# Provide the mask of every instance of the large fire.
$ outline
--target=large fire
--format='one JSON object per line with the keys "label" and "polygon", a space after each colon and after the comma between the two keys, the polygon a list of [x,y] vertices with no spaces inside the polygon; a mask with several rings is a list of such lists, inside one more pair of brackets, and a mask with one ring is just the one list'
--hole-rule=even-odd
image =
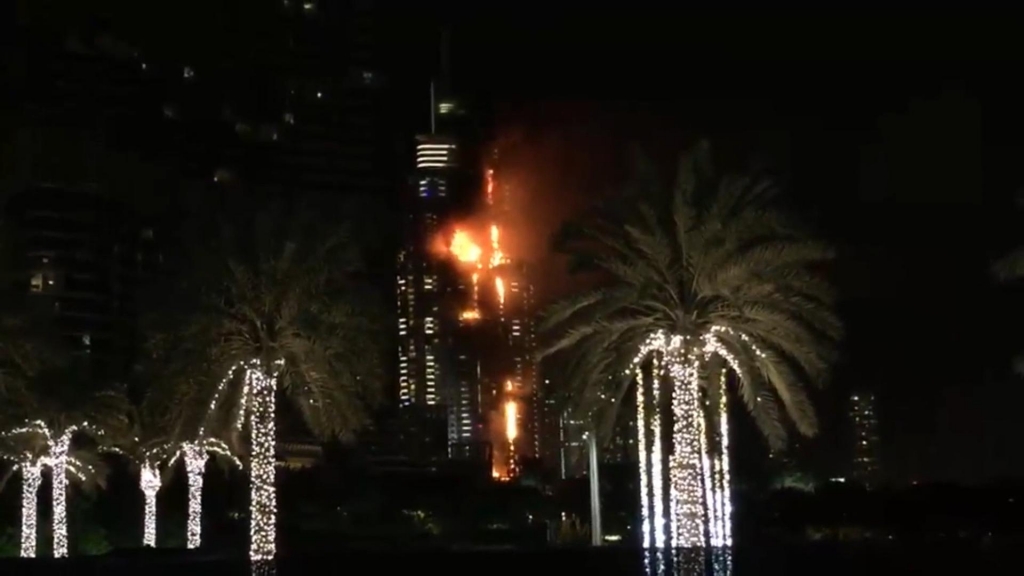
{"label": "large fire", "polygon": [[[449,255],[469,277],[472,287],[471,300],[458,316],[464,322],[477,322],[483,319],[480,306],[480,291],[482,282],[485,290],[490,290],[492,285],[497,302],[499,315],[505,315],[506,283],[500,272],[502,266],[510,262],[501,246],[502,231],[498,222],[493,221],[485,226],[456,226],[450,233],[450,238],[440,239],[438,244],[443,243]],[[496,479],[507,480],[515,475],[515,441],[519,435],[519,406],[512,380],[506,380],[500,403],[492,414],[492,442],[496,455],[501,454],[504,458],[495,457],[493,475]],[[487,205],[494,205],[494,170],[488,169],[485,173],[486,177],[485,186]],[[503,423],[503,430],[496,426]]]}
{"label": "large fire", "polygon": [[515,439],[518,435],[517,421],[518,411],[518,407],[515,399],[510,396],[513,391],[513,386],[511,380],[507,380],[505,384],[505,390],[509,397],[505,404],[505,421],[506,437],[509,443],[513,444]]}

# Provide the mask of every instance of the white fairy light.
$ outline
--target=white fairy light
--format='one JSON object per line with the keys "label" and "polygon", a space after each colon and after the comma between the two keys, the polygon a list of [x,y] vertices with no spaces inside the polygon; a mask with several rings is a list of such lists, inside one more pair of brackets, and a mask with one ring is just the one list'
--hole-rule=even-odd
{"label": "white fairy light", "polygon": [[200,440],[182,443],[171,462],[172,465],[179,457],[184,460],[187,474],[188,488],[187,548],[198,548],[201,544],[202,514],[202,495],[205,467],[211,453],[226,458],[240,468],[242,464],[231,454],[227,445],[222,441],[210,438],[204,438]]}
{"label": "white fairy light", "polygon": [[662,463],[661,418],[659,407],[660,403],[660,367],[657,356],[653,356],[652,364],[651,392],[655,407],[651,417],[652,440],[651,445],[651,464],[653,511],[654,545],[659,549],[666,547],[666,521],[664,509],[664,489]]}
{"label": "white fairy light", "polygon": [[[93,472],[91,468],[70,455],[71,442],[75,434],[81,432],[90,432],[96,435],[102,435],[100,431],[85,423],[68,427],[57,437],[43,421],[38,420],[8,431],[2,436],[14,436],[24,434],[36,434],[43,438],[46,454],[37,458],[27,453],[20,458],[21,464],[25,470],[29,470],[29,484],[36,483],[33,492],[37,493],[38,482],[32,477],[44,467],[49,467],[51,471],[52,503],[52,523],[53,557],[58,558],[67,556],[67,509],[66,505],[68,480],[66,475],[71,474],[83,480],[87,474]],[[34,554],[35,528],[37,517],[36,511],[29,512],[26,508],[35,505],[27,499],[31,497],[23,493],[23,528],[27,528],[26,523],[32,523],[31,534],[22,531],[22,554]]]}
{"label": "white fairy light", "polygon": [[49,460],[52,477],[51,481],[53,508],[52,520],[53,554],[55,558],[61,558],[66,556],[68,551],[67,530],[67,510],[66,506],[67,490],[68,454],[70,447],[71,436],[74,430],[70,429],[60,436],[53,446]]}
{"label": "white fairy light", "polygon": [[640,490],[642,533],[642,542],[645,549],[651,548],[652,538],[650,522],[651,517],[650,482],[647,469],[648,460],[646,428],[644,384],[642,372],[637,368],[635,374],[637,390],[636,411],[637,440],[640,484]]}
{"label": "white fairy light", "polygon": [[139,485],[145,501],[143,546],[156,547],[156,525],[157,517],[156,502],[157,494],[161,486],[161,478],[157,463],[149,461],[142,461],[140,468],[140,480]]}
{"label": "white fairy light", "polygon": [[187,532],[187,547],[191,549],[199,547],[201,543],[201,523],[203,478],[207,457],[207,453],[202,447],[192,443],[183,446],[184,456],[188,482],[188,509]]}
{"label": "white fairy light", "polygon": [[38,492],[42,479],[42,464],[38,459],[25,457],[18,466],[22,473],[21,517],[21,540],[20,555],[24,558],[35,558],[37,545],[37,524]]}
{"label": "white fairy light", "polygon": [[274,361],[271,366],[264,366],[262,362],[256,359],[238,363],[232,367],[220,384],[209,406],[210,411],[215,410],[237,369],[244,370],[243,386],[239,400],[235,427],[241,429],[248,423],[251,443],[250,476],[250,558],[260,570],[269,569],[276,550],[276,511],[275,456],[276,435],[275,428],[275,394],[278,375],[285,364],[283,360]]}
{"label": "white fairy light", "polygon": [[156,547],[157,521],[157,496],[162,486],[162,479],[161,472],[162,462],[167,455],[170,444],[163,443],[147,448],[143,447],[138,437],[133,439],[133,449],[128,451],[116,446],[103,446],[100,451],[117,454],[127,458],[139,467],[139,488],[144,498],[143,535],[143,547]]}
{"label": "white fairy light", "polygon": [[[670,335],[661,330],[650,335],[640,347],[632,363],[630,372],[635,372],[638,383],[638,448],[640,452],[641,516],[645,529],[653,524],[654,534],[644,533],[645,546],[683,548],[701,548],[709,542],[714,546],[732,546],[731,506],[728,454],[728,430],[724,370],[722,376],[722,393],[717,407],[706,407],[719,411],[719,426],[717,430],[708,429],[704,403],[701,399],[701,369],[704,363],[716,356],[723,358],[741,380],[744,376],[739,360],[723,340],[739,341],[759,359],[766,358],[764,351],[747,335],[726,326],[713,325],[699,336]],[[668,457],[668,514],[664,509],[665,488],[661,470],[663,456],[660,436],[661,416],[657,409],[649,415],[644,412],[642,366],[649,359],[652,367],[651,392],[655,406],[660,406],[660,385],[670,385],[674,452]],[[719,434],[721,454],[712,455],[712,438]],[[650,441],[646,438],[645,418],[649,418],[651,429]],[[649,459],[651,472],[646,472]]]}
{"label": "white fairy light", "polygon": [[722,377],[723,385],[719,403],[720,437],[719,471],[720,476],[719,487],[720,494],[718,500],[720,507],[720,514],[722,545],[726,547],[732,547],[732,530],[731,519],[732,511],[729,448],[729,429],[727,409],[727,400],[724,388],[725,372],[723,371]]}
{"label": "white fairy light", "polygon": [[251,492],[250,558],[254,561],[264,561],[273,559],[275,552],[276,506],[275,475],[275,401],[276,378],[272,375],[265,375],[258,364],[246,371],[246,382],[252,396],[251,411],[249,416],[252,447],[250,476]]}

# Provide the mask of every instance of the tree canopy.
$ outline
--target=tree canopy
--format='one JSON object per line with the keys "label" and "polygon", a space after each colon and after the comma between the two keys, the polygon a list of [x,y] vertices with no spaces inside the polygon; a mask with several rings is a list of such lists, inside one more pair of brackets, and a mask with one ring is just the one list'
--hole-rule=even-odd
{"label": "tree canopy", "polygon": [[[546,338],[541,353],[560,369],[565,401],[585,416],[602,414],[607,429],[633,378],[627,371],[644,340],[659,331],[682,336],[701,336],[716,326],[725,330],[716,334],[742,370],[736,379],[739,395],[773,446],[786,442],[785,413],[803,434],[815,434],[818,425],[806,388],[825,384],[841,326],[833,308],[833,293],[819,265],[834,257],[832,248],[816,240],[777,207],[778,190],[771,180],[761,175],[715,175],[706,143],[683,156],[674,186],[662,186],[651,163],[641,160],[627,190],[589,218],[569,228],[561,242],[578,269],[597,273],[601,286],[556,303],[545,312],[540,329]],[[704,378],[705,385],[717,387],[716,379]],[[719,368],[729,368],[719,357]]]}

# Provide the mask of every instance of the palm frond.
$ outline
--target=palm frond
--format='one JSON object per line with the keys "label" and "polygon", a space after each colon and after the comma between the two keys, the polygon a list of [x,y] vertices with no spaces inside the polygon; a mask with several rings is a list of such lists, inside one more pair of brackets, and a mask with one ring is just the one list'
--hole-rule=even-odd
{"label": "palm frond", "polygon": [[[620,404],[629,382],[621,376],[642,342],[657,331],[680,335],[700,335],[714,326],[730,330],[720,338],[739,363],[734,381],[744,404],[773,447],[779,447],[786,439],[785,415],[802,434],[814,434],[818,425],[806,387],[825,383],[842,329],[834,310],[834,295],[829,284],[819,276],[819,266],[835,257],[833,248],[812,238],[775,205],[779,191],[772,181],[757,174],[717,177],[710,165],[708,147],[703,143],[682,161],[675,186],[659,195],[651,189],[658,186],[652,169],[645,163],[628,195],[636,206],[601,222],[590,224],[589,242],[569,245],[605,272],[606,286],[562,301],[549,308],[540,325],[543,344],[539,355],[561,367],[558,385],[578,414],[608,416],[608,408]],[[722,393],[717,382],[705,381],[712,399]],[[720,359],[711,359],[704,370],[721,369]]]}
{"label": "palm frond", "polygon": [[1018,279],[1024,276],[1024,249],[1018,249],[998,260],[993,266],[993,271],[997,278],[1002,281],[1008,281]]}

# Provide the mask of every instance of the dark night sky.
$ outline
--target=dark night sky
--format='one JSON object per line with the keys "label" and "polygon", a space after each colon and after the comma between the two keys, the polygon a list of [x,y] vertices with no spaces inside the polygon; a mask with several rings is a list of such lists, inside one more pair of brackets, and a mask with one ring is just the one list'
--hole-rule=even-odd
{"label": "dark night sky", "polygon": [[[484,93],[499,103],[499,135],[514,141],[513,174],[523,185],[521,249],[537,259],[548,295],[571,289],[573,282],[560,273],[561,262],[546,253],[546,237],[565,217],[622,178],[627,144],[635,141],[665,159],[698,136],[710,136],[725,156],[750,157],[776,167],[800,208],[842,251],[837,273],[849,333],[831,394],[839,395],[859,386],[881,391],[886,472],[895,480],[930,479],[977,481],[1024,473],[1024,458],[1015,442],[1017,411],[1024,394],[1006,370],[1022,307],[990,283],[986,262],[1012,243],[1019,215],[1012,212],[1010,197],[1021,184],[1015,170],[1021,116],[1016,107],[1018,93],[1006,77],[1012,38],[1003,27],[965,17],[893,18],[882,26],[862,15],[833,18],[802,28],[780,14],[763,13],[727,18],[718,15],[588,11],[560,14],[548,9],[539,23],[533,16],[465,14],[456,30],[456,76],[468,91]],[[828,436],[818,442],[830,450]]]}

